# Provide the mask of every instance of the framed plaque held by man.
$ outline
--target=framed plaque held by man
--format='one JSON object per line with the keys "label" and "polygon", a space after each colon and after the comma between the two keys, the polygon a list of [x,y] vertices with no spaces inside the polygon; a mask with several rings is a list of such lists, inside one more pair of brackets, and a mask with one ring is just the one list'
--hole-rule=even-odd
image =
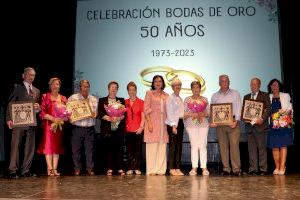
{"label": "framed plaque held by man", "polygon": [[15,101],[10,103],[10,111],[12,122],[13,122],[12,126],[13,128],[17,127],[21,127],[36,126],[37,124],[36,117],[36,113],[34,107],[34,102],[30,101]]}
{"label": "framed plaque held by man", "polygon": [[76,121],[92,117],[93,115],[93,114],[88,101],[86,100],[75,100],[73,101],[69,101],[67,104],[67,110],[71,112],[70,121],[71,123]]}
{"label": "framed plaque held by man", "polygon": [[264,107],[264,103],[260,101],[254,100],[244,100],[243,102],[242,113],[242,117],[243,121],[247,122],[251,122],[250,123],[254,121],[258,118],[262,118],[263,111]]}
{"label": "framed plaque held by man", "polygon": [[219,104],[211,104],[210,107],[211,123],[218,125],[229,125],[233,123],[233,114],[232,103],[221,103]]}

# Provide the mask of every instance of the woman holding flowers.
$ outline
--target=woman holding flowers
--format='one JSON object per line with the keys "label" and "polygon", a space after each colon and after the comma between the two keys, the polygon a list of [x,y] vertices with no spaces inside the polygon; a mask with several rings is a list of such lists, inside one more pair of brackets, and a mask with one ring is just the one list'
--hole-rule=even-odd
{"label": "woman holding flowers", "polygon": [[202,175],[209,175],[209,171],[207,169],[207,139],[209,127],[208,119],[209,113],[209,104],[207,98],[200,95],[201,89],[201,85],[199,81],[193,81],[191,84],[191,88],[193,95],[185,98],[184,103],[184,124],[188,134],[190,142],[191,148],[191,154],[192,170],[188,173],[191,175],[197,175],[197,171],[199,159],[199,155],[198,154],[200,150],[200,162],[202,170]]}
{"label": "woman holding flowers", "polygon": [[125,118],[124,114],[126,110],[125,106],[125,102],[124,98],[120,98],[116,96],[118,91],[119,85],[116,81],[111,81],[108,85],[108,96],[99,99],[98,108],[98,118],[101,119],[101,124],[100,128],[101,132],[101,136],[104,142],[104,148],[107,158],[107,170],[106,174],[109,176],[113,175],[113,170],[118,170],[118,174],[122,176],[126,174],[123,169],[123,165],[122,161],[123,157],[123,145],[124,141],[123,137],[125,129],[125,122],[124,118]]}
{"label": "woman holding flowers", "polygon": [[163,175],[166,173],[167,163],[166,147],[168,142],[168,138],[167,127],[165,123],[166,117],[166,101],[169,95],[163,91],[165,87],[165,83],[163,77],[159,75],[154,75],[151,86],[151,90],[146,92],[144,103],[144,111],[146,120],[144,134],[144,140],[146,143],[146,175]]}
{"label": "woman holding flowers", "polygon": [[291,99],[289,94],[281,92],[283,88],[283,86],[279,80],[273,78],[268,85],[268,90],[270,94],[271,106],[272,113],[271,118],[271,128],[268,135],[268,139],[267,143],[268,147],[272,149],[273,158],[275,163],[275,169],[272,174],[279,175],[284,175],[286,167],[287,147],[288,146],[293,144],[293,131],[291,127],[292,125],[292,105],[290,101]]}
{"label": "woman holding flowers", "polygon": [[66,109],[67,98],[59,93],[61,85],[61,80],[55,77],[50,79],[49,83],[50,92],[42,95],[41,108],[40,118],[42,119],[42,123],[43,133],[37,152],[41,154],[45,154],[46,161],[47,165],[47,174],[50,176],[58,176],[61,174],[57,170],[58,163],[59,159],[59,154],[64,154],[63,139],[63,127],[64,121],[67,121],[70,114]]}

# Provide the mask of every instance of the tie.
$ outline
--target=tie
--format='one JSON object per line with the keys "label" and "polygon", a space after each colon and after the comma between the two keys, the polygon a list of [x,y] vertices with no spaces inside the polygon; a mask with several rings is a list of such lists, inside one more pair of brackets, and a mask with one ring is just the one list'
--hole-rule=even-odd
{"label": "tie", "polygon": [[257,93],[253,92],[251,94],[251,99],[254,100],[255,98],[255,94]]}
{"label": "tie", "polygon": [[33,97],[33,95],[32,86],[30,84],[29,89],[29,96]]}

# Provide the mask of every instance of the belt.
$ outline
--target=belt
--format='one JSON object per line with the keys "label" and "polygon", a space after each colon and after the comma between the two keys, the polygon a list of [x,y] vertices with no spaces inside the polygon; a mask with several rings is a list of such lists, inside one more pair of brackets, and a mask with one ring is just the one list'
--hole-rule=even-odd
{"label": "belt", "polygon": [[81,126],[73,125],[74,128],[85,129],[91,129],[95,127],[93,126],[85,127]]}

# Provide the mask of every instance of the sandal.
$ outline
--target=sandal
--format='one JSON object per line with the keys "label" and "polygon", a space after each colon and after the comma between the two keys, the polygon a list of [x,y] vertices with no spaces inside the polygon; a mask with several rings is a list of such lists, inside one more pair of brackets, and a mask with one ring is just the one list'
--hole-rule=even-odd
{"label": "sandal", "polygon": [[137,175],[141,175],[141,171],[139,170],[135,170],[135,174]]}
{"label": "sandal", "polygon": [[126,175],[132,175],[133,174],[133,170],[128,170],[126,173]]}
{"label": "sandal", "polygon": [[194,176],[198,174],[197,173],[195,169],[192,169],[189,173],[190,176]]}
{"label": "sandal", "polygon": [[113,171],[114,170],[109,169],[106,174],[108,176],[112,176],[113,174],[112,175]]}
{"label": "sandal", "polygon": [[176,169],[176,172],[178,176],[184,176],[184,174],[180,169]]}
{"label": "sandal", "polygon": [[204,176],[208,176],[209,175],[209,171],[205,168],[203,168],[202,171],[202,175]]}
{"label": "sandal", "polygon": [[170,169],[169,174],[173,176],[177,176],[178,175],[175,169]]}
{"label": "sandal", "polygon": [[60,176],[62,174],[58,172],[57,169],[53,169],[52,171],[54,176]]}
{"label": "sandal", "polygon": [[278,175],[279,173],[279,169],[275,169],[273,172],[274,175]]}
{"label": "sandal", "polygon": [[286,168],[285,166],[283,170],[280,170],[278,171],[278,175],[284,175],[286,170]]}
{"label": "sandal", "polygon": [[119,170],[118,171],[119,175],[124,176],[125,174],[125,172],[121,169]]}
{"label": "sandal", "polygon": [[53,169],[47,169],[47,175],[50,176],[54,176]]}

